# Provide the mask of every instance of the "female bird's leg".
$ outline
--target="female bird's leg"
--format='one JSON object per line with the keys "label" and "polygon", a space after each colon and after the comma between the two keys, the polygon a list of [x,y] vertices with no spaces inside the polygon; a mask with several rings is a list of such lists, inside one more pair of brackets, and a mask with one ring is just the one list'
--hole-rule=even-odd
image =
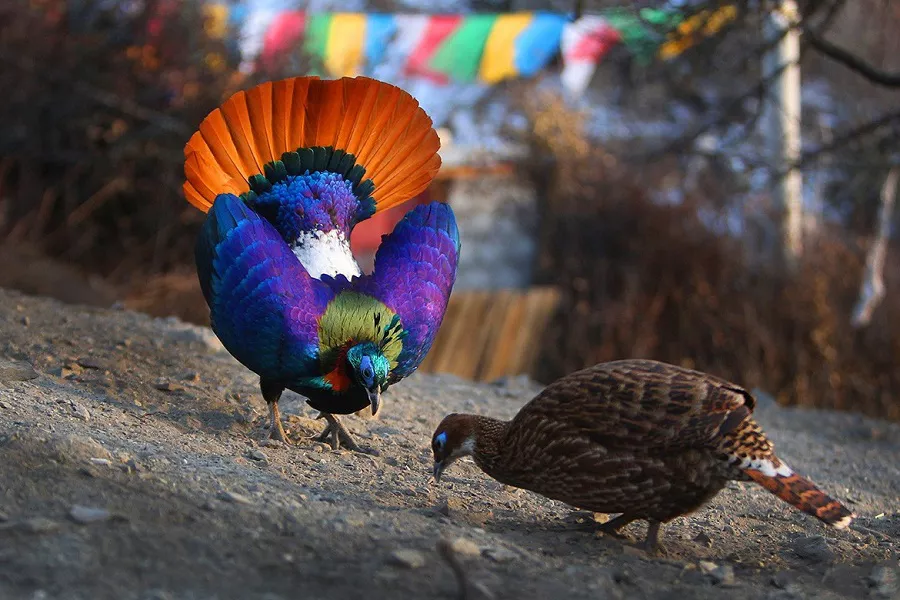
{"label": "female bird's leg", "polygon": [[338,450],[342,445],[349,450],[357,452],[362,451],[359,447],[353,440],[349,433],[337,417],[329,413],[321,412],[316,419],[324,418],[328,423],[328,425],[321,435],[316,438],[319,442],[325,443],[327,441],[331,446],[333,450]]}
{"label": "female bird's leg", "polygon": [[270,438],[288,444],[290,443],[281,424],[280,412],[278,406],[278,402],[285,388],[262,380],[260,384],[261,388],[262,394],[269,406],[270,428]]}
{"label": "female bird's leg", "polygon": [[643,548],[647,553],[651,555],[655,554],[658,548],[658,539],[661,522],[654,520],[649,520],[647,535],[643,544]]}
{"label": "female bird's leg", "polygon": [[596,529],[599,533],[605,534],[613,537],[620,538],[624,537],[617,531],[637,519],[636,518],[623,514],[615,518],[599,525]]}

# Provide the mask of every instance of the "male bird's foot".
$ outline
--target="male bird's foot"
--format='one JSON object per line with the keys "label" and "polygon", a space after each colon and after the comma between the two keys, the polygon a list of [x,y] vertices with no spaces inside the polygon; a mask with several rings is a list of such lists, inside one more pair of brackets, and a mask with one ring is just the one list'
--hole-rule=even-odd
{"label": "male bird's foot", "polygon": [[269,438],[283,443],[289,445],[290,442],[284,430],[281,422],[280,413],[276,402],[269,403],[270,421],[270,431]]}
{"label": "male bird's foot", "polygon": [[329,443],[333,450],[339,450],[342,446],[350,451],[373,455],[377,455],[379,453],[373,449],[363,448],[356,444],[345,427],[335,415],[328,413],[320,413],[317,419],[324,418],[328,423],[327,427],[315,440],[322,443]]}

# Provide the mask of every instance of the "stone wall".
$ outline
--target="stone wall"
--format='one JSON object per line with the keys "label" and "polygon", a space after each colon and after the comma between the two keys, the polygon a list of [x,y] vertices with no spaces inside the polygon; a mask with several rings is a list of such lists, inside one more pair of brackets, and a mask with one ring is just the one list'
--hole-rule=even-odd
{"label": "stone wall", "polygon": [[522,288],[530,286],[534,262],[536,258],[537,204],[536,192],[530,183],[514,175],[488,175],[451,181],[447,200],[454,209],[460,230],[462,249],[456,289],[479,289]]}

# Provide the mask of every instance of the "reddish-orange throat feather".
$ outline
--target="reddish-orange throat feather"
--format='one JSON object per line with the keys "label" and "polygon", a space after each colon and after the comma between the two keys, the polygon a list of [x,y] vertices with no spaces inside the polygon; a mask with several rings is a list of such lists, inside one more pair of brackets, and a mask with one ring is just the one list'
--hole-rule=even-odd
{"label": "reddish-orange throat feather", "polygon": [[348,341],[339,348],[333,370],[325,374],[324,378],[332,387],[335,392],[344,392],[350,387],[351,381],[346,369],[346,356],[349,349],[354,343]]}

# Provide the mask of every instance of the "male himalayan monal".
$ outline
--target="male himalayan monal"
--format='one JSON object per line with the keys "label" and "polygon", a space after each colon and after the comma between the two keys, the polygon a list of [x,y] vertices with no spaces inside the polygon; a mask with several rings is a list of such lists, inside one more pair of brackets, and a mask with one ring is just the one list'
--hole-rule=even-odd
{"label": "male himalayan monal", "polygon": [[851,523],[852,513],[778,458],[771,443],[751,416],[756,400],[742,387],[708,374],[650,360],[620,360],[584,369],[555,381],[524,406],[510,422],[465,413],[448,415],[438,426],[432,438],[435,480],[456,459],[470,455],[483,471],[506,485],[524,488],[582,509],[603,513],[622,513],[599,528],[611,534],[634,520],[643,519],[650,521],[644,548],[655,551],[660,524],[695,511],[717,494],[729,480],[752,480],[796,508],[836,528],[846,528]]}
{"label": "male himalayan monal", "polygon": [[312,76],[265,83],[234,95],[205,118],[186,146],[184,193],[191,204],[208,213],[196,246],[196,262],[202,290],[209,307],[212,327],[226,349],[245,366],[259,375],[262,394],[269,406],[270,437],[287,442],[277,404],[285,388],[301,393],[329,424],[318,439],[360,450],[336,416],[369,409],[376,415],[384,390],[414,372],[429,350],[443,318],[456,274],[460,244],[455,218],[449,205],[437,202],[417,206],[380,242],[372,274],[363,274],[349,247],[353,226],[376,213],[405,202],[424,190],[440,168],[439,139],[428,116],[411,95],[396,87],[366,77],[321,80]]}

